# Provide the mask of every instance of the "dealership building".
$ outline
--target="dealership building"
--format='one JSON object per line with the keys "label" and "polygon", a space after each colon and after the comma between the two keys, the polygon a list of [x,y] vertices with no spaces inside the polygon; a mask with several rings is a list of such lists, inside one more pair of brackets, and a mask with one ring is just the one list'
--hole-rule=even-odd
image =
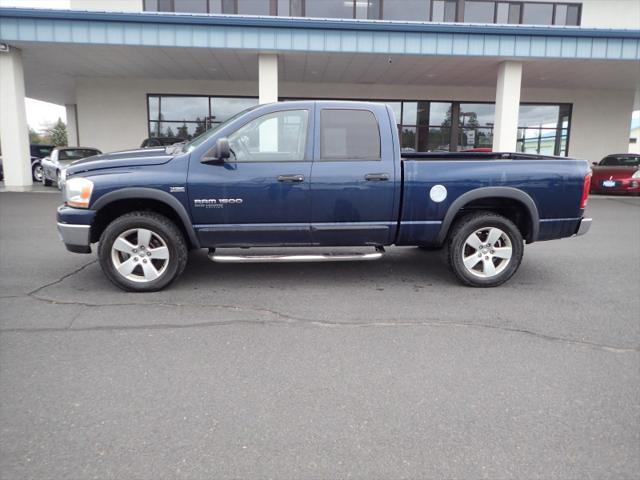
{"label": "dealership building", "polygon": [[354,99],[389,103],[394,110],[404,151],[457,151],[475,148],[569,156],[595,161],[608,154],[628,151],[632,112],[640,107],[640,0],[528,1],[494,0],[71,0],[69,10],[0,8],[0,131],[6,187],[19,189],[31,184],[28,137],[24,99],[29,97],[66,106],[70,144],[110,151],[137,148],[146,137],[166,136],[191,138],[253,104],[293,99]]}

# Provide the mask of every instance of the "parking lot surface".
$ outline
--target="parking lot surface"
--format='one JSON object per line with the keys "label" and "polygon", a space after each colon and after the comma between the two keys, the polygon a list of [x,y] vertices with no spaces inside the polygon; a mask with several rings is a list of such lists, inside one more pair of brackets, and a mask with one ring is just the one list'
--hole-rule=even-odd
{"label": "parking lot surface", "polygon": [[102,275],[94,255],[67,254],[55,231],[55,210],[60,194],[0,193],[0,475],[2,479],[122,478],[134,479],[213,478],[423,478],[614,479],[637,478],[640,464],[640,198],[593,198],[588,209],[595,222],[588,236],[526,246],[522,268],[510,282],[496,289],[473,289],[458,285],[440,253],[393,247],[381,261],[369,263],[224,265],[209,262],[205,251],[192,252],[185,274],[167,290],[150,294],[123,293]]}

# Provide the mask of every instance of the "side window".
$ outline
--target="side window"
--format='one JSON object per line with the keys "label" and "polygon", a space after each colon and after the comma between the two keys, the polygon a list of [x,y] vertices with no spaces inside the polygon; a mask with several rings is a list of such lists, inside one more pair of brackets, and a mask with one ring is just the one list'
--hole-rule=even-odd
{"label": "side window", "polygon": [[308,110],[288,110],[264,115],[247,123],[228,137],[232,159],[241,162],[282,161],[304,161],[307,135]]}
{"label": "side window", "polygon": [[323,109],[321,113],[321,134],[320,156],[321,160],[380,160],[381,154],[380,133],[378,123],[373,113],[367,110],[333,109]]}

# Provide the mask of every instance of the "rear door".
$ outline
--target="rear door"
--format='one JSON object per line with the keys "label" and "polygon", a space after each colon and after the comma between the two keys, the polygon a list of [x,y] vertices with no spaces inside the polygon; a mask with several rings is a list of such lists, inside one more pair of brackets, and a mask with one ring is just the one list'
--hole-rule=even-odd
{"label": "rear door", "polygon": [[397,205],[399,201],[399,173],[395,159],[394,146],[387,108],[383,105],[342,102],[318,102],[316,108],[316,139],[314,143],[314,159],[311,175],[311,234],[314,245],[389,245],[393,240],[397,223]]}

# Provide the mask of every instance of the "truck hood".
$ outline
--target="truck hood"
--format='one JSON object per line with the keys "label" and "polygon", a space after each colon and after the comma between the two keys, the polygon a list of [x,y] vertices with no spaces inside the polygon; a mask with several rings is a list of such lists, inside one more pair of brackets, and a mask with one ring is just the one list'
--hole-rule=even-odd
{"label": "truck hood", "polygon": [[175,155],[167,153],[167,149],[162,148],[154,148],[130,150],[116,152],[94,156],[73,162],[67,168],[68,175],[98,170],[125,167],[134,167],[150,165],[157,165],[166,163],[172,159]]}

